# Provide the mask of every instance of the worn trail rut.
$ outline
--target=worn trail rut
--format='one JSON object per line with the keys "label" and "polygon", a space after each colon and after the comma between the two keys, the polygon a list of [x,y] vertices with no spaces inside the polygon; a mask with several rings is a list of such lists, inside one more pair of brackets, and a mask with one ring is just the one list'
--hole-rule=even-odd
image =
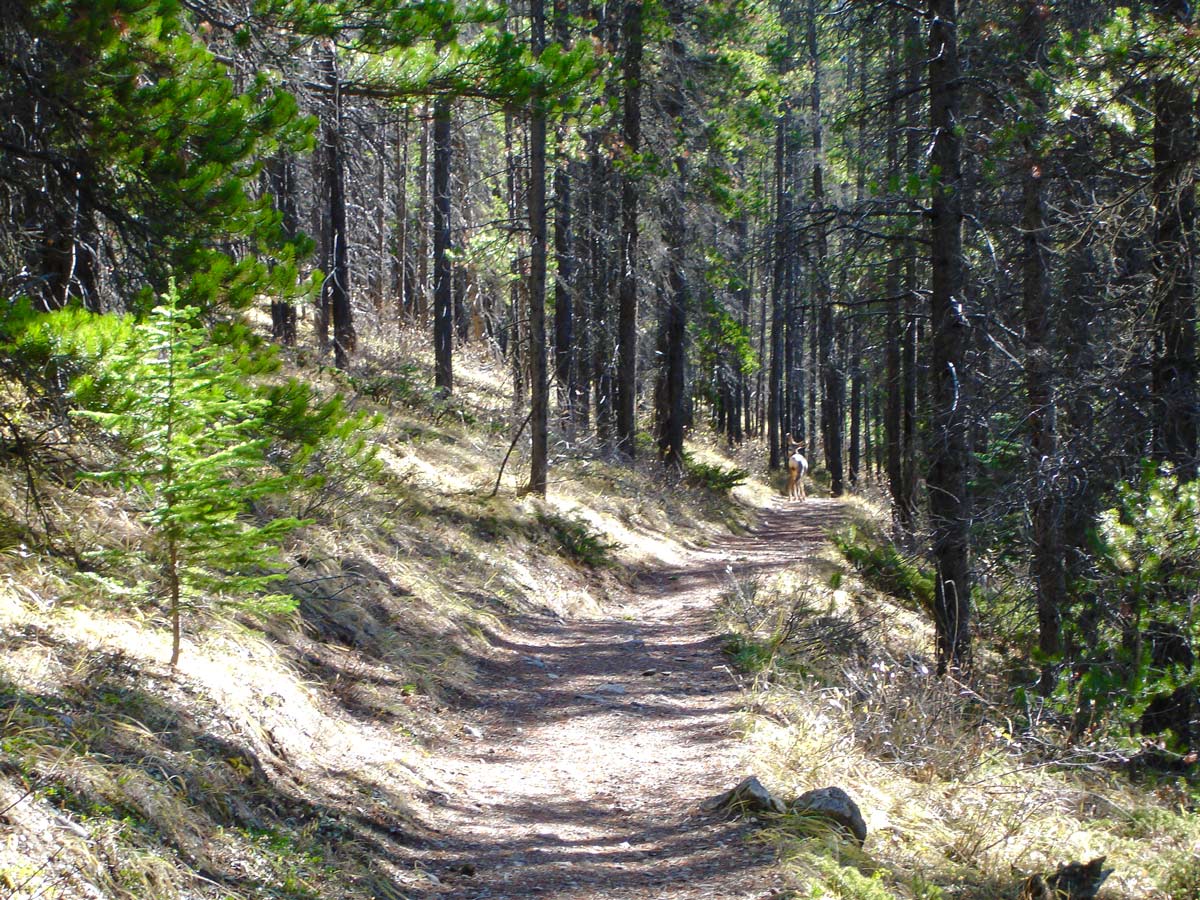
{"label": "worn trail rut", "polygon": [[438,775],[448,790],[440,827],[446,837],[424,862],[434,877],[424,896],[498,900],[537,897],[618,900],[771,897],[780,884],[767,849],[745,840],[747,826],[701,814],[697,804],[738,782],[745,774],[735,728],[742,697],[714,633],[712,606],[732,575],[775,571],[818,549],[823,531],[842,516],[837,501],[815,499],[802,503],[778,503],[752,532],[695,553],[683,568],[646,572],[628,603],[595,619],[562,623],[545,617],[520,622],[503,659],[490,666],[484,706],[473,716],[466,740],[438,762]]}

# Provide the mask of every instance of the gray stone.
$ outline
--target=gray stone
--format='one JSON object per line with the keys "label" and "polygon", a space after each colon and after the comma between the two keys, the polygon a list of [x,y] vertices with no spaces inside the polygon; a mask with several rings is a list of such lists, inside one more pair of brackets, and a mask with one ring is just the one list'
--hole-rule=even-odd
{"label": "gray stone", "polygon": [[759,814],[782,814],[787,810],[783,802],[770,793],[756,776],[750,776],[731,789],[704,802],[700,807],[707,812],[729,812],[737,815],[748,816]]}
{"label": "gray stone", "polygon": [[1105,857],[1099,857],[1085,864],[1076,862],[1060,865],[1055,873],[1045,876],[1038,874],[1032,876],[1024,882],[1019,896],[1021,900],[1094,900],[1101,886],[1113,870],[1104,870]]}
{"label": "gray stone", "polygon": [[855,801],[841,788],[833,786],[807,791],[794,801],[791,808],[794,813],[818,814],[825,817],[850,831],[861,847],[867,834],[867,826]]}

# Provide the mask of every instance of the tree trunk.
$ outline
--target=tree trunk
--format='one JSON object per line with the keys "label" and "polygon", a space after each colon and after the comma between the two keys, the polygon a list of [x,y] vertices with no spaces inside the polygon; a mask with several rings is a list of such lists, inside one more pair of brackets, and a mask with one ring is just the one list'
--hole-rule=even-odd
{"label": "tree trunk", "polygon": [[429,214],[430,174],[429,156],[430,130],[429,106],[422,106],[418,152],[418,204],[417,219],[420,224],[418,231],[417,264],[416,280],[417,286],[414,300],[416,317],[423,324],[428,323],[429,311],[429,283],[430,235],[433,229]]}
{"label": "tree trunk", "polygon": [[1026,54],[1024,77],[1028,115],[1024,134],[1022,234],[1023,238],[1023,304],[1026,396],[1028,404],[1029,468],[1032,486],[1030,509],[1033,537],[1031,573],[1035,584],[1042,672],[1038,691],[1046,697],[1054,690],[1058,659],[1061,653],[1061,608],[1066,603],[1067,585],[1058,514],[1060,503],[1052,481],[1059,466],[1056,402],[1054,387],[1053,352],[1049,327],[1051,307],[1046,249],[1049,233],[1044,214],[1043,181],[1046,162],[1040,149],[1047,106],[1045,93],[1032,86],[1032,74],[1043,64],[1046,39],[1043,10],[1040,0],[1025,0],[1022,9],[1021,42]]}
{"label": "tree trunk", "polygon": [[811,81],[810,92],[813,150],[812,181],[812,214],[814,234],[813,280],[815,291],[814,301],[819,313],[819,370],[821,374],[821,430],[825,464],[830,476],[831,494],[836,497],[844,493],[842,395],[843,391],[841,363],[835,352],[835,318],[827,268],[827,236],[824,221],[826,196],[824,186],[823,145],[823,124],[821,118],[821,71],[816,18],[817,12],[815,0],[808,1],[807,43]]}
{"label": "tree trunk", "polygon": [[[749,337],[751,325],[752,274],[750,270],[749,247],[749,215],[743,208],[733,224],[735,244],[735,261],[738,283],[735,293],[740,325],[744,333]],[[733,402],[732,415],[729,425],[729,437],[736,443],[740,443],[750,428],[748,417],[750,388],[747,374],[740,358],[735,358],[733,377]],[[739,170],[744,169],[744,161],[739,159]]]}
{"label": "tree trunk", "polygon": [[[901,457],[903,501],[899,508],[899,528],[902,539],[910,549],[914,549],[918,512],[918,464],[917,457],[918,401],[922,395],[918,351],[922,343],[921,322],[918,312],[923,303],[919,291],[920,262],[915,235],[919,224],[911,218],[905,224],[907,238],[904,243],[904,327],[901,350],[902,360],[902,438]],[[904,124],[906,133],[905,150],[905,164],[909,173],[919,173],[923,158],[923,149],[919,124],[922,85],[926,48],[922,45],[920,17],[914,14],[908,16],[905,28],[905,62],[906,74]]]}
{"label": "tree trunk", "polygon": [[613,257],[605,237],[604,225],[611,221],[613,211],[612,193],[609,189],[612,178],[597,145],[593,159],[593,224],[592,249],[593,263],[592,305],[591,309],[593,352],[592,360],[596,435],[601,447],[606,453],[612,450],[615,431],[615,415],[614,380],[612,374],[613,339],[610,319]]}
{"label": "tree trunk", "polygon": [[451,99],[443,96],[434,101],[433,142],[433,239],[435,385],[440,394],[447,395],[453,391],[453,330],[452,275],[449,253],[451,242],[451,188],[450,183],[452,148],[451,139]]}
{"label": "tree trunk", "polygon": [[767,434],[769,450],[769,469],[779,469],[783,461],[781,426],[783,402],[782,390],[785,348],[784,343],[786,277],[787,273],[787,255],[789,251],[787,212],[788,208],[784,159],[786,151],[789,117],[786,109],[776,124],[775,171],[775,223],[773,271],[771,290],[770,358],[767,391]]}
{"label": "tree trunk", "polygon": [[624,0],[622,26],[622,77],[624,93],[621,135],[626,167],[621,174],[621,195],[620,280],[618,323],[618,368],[616,384],[616,426],[618,449],[631,459],[635,455],[638,303],[637,288],[638,202],[638,176],[629,167],[633,166],[640,146],[641,111],[642,9],[642,0]]}
{"label": "tree trunk", "polygon": [[585,431],[591,427],[591,352],[593,336],[590,318],[590,300],[588,287],[595,284],[593,269],[595,240],[589,235],[590,223],[594,221],[593,203],[594,191],[591,182],[594,172],[590,162],[592,153],[589,147],[588,162],[575,166],[577,209],[579,226],[574,229],[572,235],[574,248],[573,255],[578,265],[575,275],[575,290],[571,291],[574,309],[572,318],[575,324],[574,370],[573,379],[575,394],[572,405],[577,425]]}
{"label": "tree trunk", "polygon": [[168,614],[171,622],[172,646],[169,664],[173,669],[177,666],[181,655],[182,624],[181,619],[181,589],[179,563],[178,539],[173,529],[169,529],[167,543],[167,555],[164,568],[164,574],[168,590]]}
{"label": "tree trunk", "polygon": [[858,487],[860,472],[861,429],[863,413],[863,391],[859,347],[860,338],[857,322],[854,322],[851,329],[850,340],[850,377],[851,381],[849,421],[850,425],[849,452],[849,485],[852,490]]}
{"label": "tree trunk", "polygon": [[396,299],[397,320],[411,319],[415,316],[414,279],[412,275],[408,200],[409,160],[409,131],[411,115],[410,107],[406,105],[400,121],[397,126],[394,181],[394,214],[396,218],[395,243],[393,249],[392,288]]}
{"label": "tree trunk", "polygon": [[[661,333],[665,342],[660,348],[662,364],[662,404],[658,432],[658,450],[660,458],[666,466],[681,471],[684,465],[683,446],[685,415],[685,376],[688,291],[684,265],[687,245],[687,172],[686,134],[676,134],[675,145],[680,148],[673,161],[675,181],[667,215],[665,240],[668,259],[668,286],[662,297],[663,303]],[[673,80],[664,97],[663,110],[667,120],[681,130],[684,107],[683,85]],[[670,13],[675,38],[671,42],[672,57],[677,68],[685,64],[685,51],[682,43],[678,4],[673,4]]]}
{"label": "tree trunk", "polygon": [[[895,530],[900,533],[902,521],[901,511],[907,502],[904,491],[902,460],[903,437],[901,429],[903,401],[903,384],[901,371],[902,317],[902,302],[900,294],[900,260],[897,254],[899,248],[889,248],[890,255],[886,264],[885,289],[887,308],[885,343],[886,401],[884,415],[884,438],[886,449],[886,468],[888,485],[892,503],[892,517]],[[899,148],[899,106],[895,94],[890,93],[887,106],[886,169],[888,183],[898,185],[900,181]],[[889,71],[896,71],[900,58],[895,17],[893,13],[889,54]]]}
{"label": "tree trunk", "polygon": [[[549,396],[545,318],[546,244],[546,121],[545,102],[540,90],[534,94],[530,119],[530,157],[528,199],[531,251],[529,285],[528,289],[531,373],[531,464],[529,490],[542,496],[546,495],[548,459],[548,416]],[[530,0],[531,31],[530,37],[532,56],[538,60],[545,46],[544,0]]]}
{"label": "tree trunk", "polygon": [[346,217],[345,163],[342,145],[342,103],[340,79],[338,75],[335,50],[331,47],[323,60],[326,78],[332,97],[332,107],[327,121],[325,133],[326,170],[328,179],[329,201],[328,227],[331,269],[324,284],[329,296],[326,306],[332,317],[335,366],[344,370],[357,345],[351,304],[348,235]]}
{"label": "tree trunk", "polygon": [[[281,216],[281,225],[288,239],[295,239],[299,230],[299,221],[297,211],[295,164],[294,158],[290,154],[282,153],[270,163],[269,176],[272,193]],[[287,300],[271,299],[272,337],[285,346],[294,346],[297,336],[296,313],[295,306]]]}
{"label": "tree trunk", "polygon": [[[1155,399],[1153,452],[1156,458],[1171,463],[1182,480],[1193,480],[1197,472],[1197,380],[1195,266],[1196,247],[1195,224],[1196,190],[1195,160],[1197,147],[1195,91],[1176,74],[1160,73],[1154,83],[1153,192],[1155,217],[1154,254],[1156,343],[1152,369],[1152,395]],[[1187,0],[1156,0],[1156,12],[1166,25],[1188,24],[1193,20]]]}
{"label": "tree trunk", "polygon": [[[564,122],[556,130],[556,167],[554,177],[554,247],[556,268],[554,297],[555,369],[557,401],[560,415],[564,422],[573,425],[575,420],[574,407],[577,396],[576,387],[574,297],[575,260],[573,255],[570,162],[566,151],[567,127]],[[570,46],[570,14],[567,0],[554,0],[554,35],[556,43],[565,50]]]}
{"label": "tree trunk", "polygon": [[970,470],[970,452],[968,447],[964,364],[970,329],[962,304],[965,280],[962,241],[960,101],[961,81],[957,42],[958,0],[928,0],[930,23],[928,77],[931,127],[933,134],[931,163],[937,176],[933,180],[930,215],[931,227],[930,369],[931,411],[927,473],[935,570],[935,616],[938,672],[970,668],[970,591],[968,474]]}
{"label": "tree trunk", "polygon": [[[470,174],[473,170],[469,154],[470,146],[460,128],[456,133],[452,132],[450,185],[451,197],[451,232],[450,245],[461,249],[464,243],[463,236],[471,232],[469,188]],[[460,259],[451,261],[451,287],[454,330],[457,346],[462,346],[469,340],[471,319],[468,304],[468,274],[465,263]]]}

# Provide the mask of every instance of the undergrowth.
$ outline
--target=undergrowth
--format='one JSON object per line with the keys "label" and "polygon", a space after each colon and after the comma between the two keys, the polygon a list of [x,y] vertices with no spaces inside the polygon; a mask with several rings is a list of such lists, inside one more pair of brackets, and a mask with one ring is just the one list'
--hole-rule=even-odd
{"label": "undergrowth", "polygon": [[[620,584],[623,565],[671,558],[744,515],[723,496],[682,490],[648,461],[637,466],[609,463],[591,448],[558,442],[552,493],[545,501],[520,495],[528,448],[517,445],[498,498],[487,499],[501,460],[520,424],[504,383],[505,369],[486,357],[459,356],[454,399],[435,395],[425,336],[404,334],[391,346],[364,346],[351,373],[322,365],[311,346],[288,350],[246,375],[256,401],[265,401],[260,427],[268,466],[291,475],[288,490],[255,499],[243,513],[248,523],[288,515],[307,523],[283,536],[274,590],[289,598],[287,615],[256,618],[202,594],[183,605],[185,651],[176,670],[169,669],[171,630],[151,589],[161,573],[137,495],[122,484],[79,480],[78,470],[111,467],[120,449],[53,403],[44,383],[0,381],[0,409],[10,415],[0,439],[0,813],[19,841],[0,841],[0,900],[143,900],[297,898],[316,900],[419,896],[434,885],[412,860],[440,801],[427,777],[428,759],[457,727],[455,705],[478,689],[475,670],[513,614],[593,612]],[[96,354],[127,337],[127,325],[101,318],[95,341],[63,344],[72,327],[31,333],[20,344],[23,362],[65,384],[87,370]]]}
{"label": "undergrowth", "polygon": [[971,681],[933,677],[928,574],[885,541],[869,538],[880,531],[868,521],[835,537],[835,547],[847,570],[832,574],[804,564],[778,576],[734,578],[722,597],[722,621],[733,662],[745,673],[750,700],[743,725],[758,772],[785,802],[809,789],[837,785],[857,801],[870,828],[864,849],[783,818],[766,824],[758,836],[780,852],[795,896],[879,900],[1017,897],[1026,876],[1054,872],[1059,864],[1105,856],[1112,873],[1099,896],[1113,899],[1194,900],[1200,877],[1200,824],[1194,814],[1197,798],[1184,783],[1138,784],[1103,751],[1069,745],[1061,719],[1015,703],[1001,660],[991,657],[983,640]]}
{"label": "undergrowth", "polygon": [[619,543],[611,540],[602,532],[580,519],[545,511],[539,511],[536,517],[537,523],[554,541],[557,549],[565,558],[591,568],[601,568],[613,565],[612,553],[620,547]]}
{"label": "undergrowth", "polygon": [[916,559],[903,553],[890,541],[852,525],[831,535],[832,544],[868,585],[898,600],[906,602],[918,609],[932,612],[934,599],[934,582],[932,574]]}
{"label": "undergrowth", "polygon": [[734,488],[745,483],[751,475],[747,469],[735,467],[730,468],[696,459],[693,454],[684,452],[684,469],[689,481],[693,484],[718,494],[727,494]]}

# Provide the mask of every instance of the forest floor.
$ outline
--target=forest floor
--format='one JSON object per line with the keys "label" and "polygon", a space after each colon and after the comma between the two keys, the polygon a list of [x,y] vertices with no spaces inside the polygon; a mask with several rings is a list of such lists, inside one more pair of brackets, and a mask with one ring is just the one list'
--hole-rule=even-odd
{"label": "forest floor", "polygon": [[644,571],[626,601],[586,620],[563,621],[549,616],[518,619],[480,680],[484,687],[462,744],[441,754],[434,767],[451,795],[443,798],[442,834],[425,860],[430,879],[428,894],[494,900],[529,897],[614,898],[761,898],[781,892],[784,886],[771,849],[747,839],[755,826],[702,813],[698,805],[748,776],[737,726],[745,698],[716,633],[714,606],[734,578],[779,572],[822,547],[825,530],[844,517],[838,501],[815,499],[802,503],[777,502],[749,534],[724,539],[693,555],[682,567]]}

